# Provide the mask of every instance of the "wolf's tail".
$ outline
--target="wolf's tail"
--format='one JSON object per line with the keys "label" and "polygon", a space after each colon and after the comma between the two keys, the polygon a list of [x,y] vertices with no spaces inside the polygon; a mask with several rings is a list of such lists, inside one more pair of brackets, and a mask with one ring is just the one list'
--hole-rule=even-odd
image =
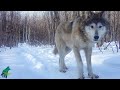
{"label": "wolf's tail", "polygon": [[56,46],[55,47],[53,51],[53,52],[55,55],[58,54],[58,50]]}

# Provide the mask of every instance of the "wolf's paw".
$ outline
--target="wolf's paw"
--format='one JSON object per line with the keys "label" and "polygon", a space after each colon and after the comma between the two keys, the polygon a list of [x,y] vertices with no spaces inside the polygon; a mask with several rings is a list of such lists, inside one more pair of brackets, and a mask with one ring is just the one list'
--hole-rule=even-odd
{"label": "wolf's paw", "polygon": [[98,79],[99,77],[99,76],[95,74],[90,74],[92,75],[88,74],[88,77],[92,79]]}
{"label": "wolf's paw", "polygon": [[68,68],[65,68],[58,70],[63,73],[66,73],[67,69]]}
{"label": "wolf's paw", "polygon": [[66,70],[64,68],[63,70],[59,70],[60,72],[65,73],[66,73]]}
{"label": "wolf's paw", "polygon": [[81,76],[77,79],[85,79],[84,74],[83,76]]}
{"label": "wolf's paw", "polygon": [[65,70],[69,70],[68,69],[65,65],[64,68]]}
{"label": "wolf's paw", "polygon": [[59,71],[63,73],[64,73],[69,69],[65,66],[61,68],[60,69]]}

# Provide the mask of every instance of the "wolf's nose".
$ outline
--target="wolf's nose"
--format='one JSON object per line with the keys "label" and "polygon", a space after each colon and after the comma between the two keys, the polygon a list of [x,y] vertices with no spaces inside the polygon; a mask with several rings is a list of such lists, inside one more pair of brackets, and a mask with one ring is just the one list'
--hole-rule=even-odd
{"label": "wolf's nose", "polygon": [[99,39],[99,36],[94,36],[94,39],[97,40]]}

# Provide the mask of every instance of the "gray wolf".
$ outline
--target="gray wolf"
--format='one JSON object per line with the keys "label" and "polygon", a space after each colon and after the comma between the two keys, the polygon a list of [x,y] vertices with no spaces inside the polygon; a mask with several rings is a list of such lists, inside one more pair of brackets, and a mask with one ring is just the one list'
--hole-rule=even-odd
{"label": "gray wolf", "polygon": [[103,17],[104,13],[104,11],[102,11],[98,13],[94,13],[91,11],[89,11],[90,15],[85,19],[78,17],[74,20],[70,22],[63,22],[59,24],[56,30],[55,35],[55,47],[53,51],[54,54],[58,54],[59,56],[59,68],[60,72],[66,72],[68,68],[66,66],[64,60],[66,55],[72,50],[73,50],[76,61],[77,62],[78,74],[79,79],[84,79],[85,77],[84,78],[83,64],[82,59],[80,54],[80,50],[84,50],[86,58],[87,65],[87,69],[89,78],[94,79],[99,78],[99,76],[93,73],[91,59],[92,52],[92,48],[94,44],[99,42],[105,35],[108,32],[109,28],[109,22]]}

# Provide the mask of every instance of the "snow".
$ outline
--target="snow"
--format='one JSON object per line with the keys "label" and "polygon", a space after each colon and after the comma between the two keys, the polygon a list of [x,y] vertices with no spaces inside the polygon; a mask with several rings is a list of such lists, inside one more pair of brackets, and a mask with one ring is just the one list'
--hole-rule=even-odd
{"label": "snow", "polygon": [[[8,66],[10,66],[11,70],[10,71],[9,70],[10,74],[7,79],[76,79],[78,78],[78,74],[76,60],[75,60],[73,52],[72,52],[66,56],[65,61],[66,64],[68,68],[68,72],[64,73],[59,72],[59,67],[58,63],[59,57],[57,54],[56,56],[52,53],[54,46],[48,46],[50,45],[42,46],[36,46],[38,47],[27,45],[29,44],[23,43],[25,44],[19,44],[19,46],[11,49],[7,48],[9,47],[4,47],[0,48],[0,74],[1,74],[3,69],[4,69]],[[94,47],[93,49],[92,58],[92,64],[94,73],[99,75],[100,77],[100,79],[120,79],[120,52],[117,53],[116,50],[114,43],[111,43],[111,47],[110,45],[107,50],[105,50],[103,49],[106,44],[107,46],[106,42],[101,49],[102,49],[102,53],[98,48]],[[82,51],[79,52],[82,54],[82,57],[84,65],[84,74],[87,79],[87,77],[86,62],[84,52]],[[0,79],[6,79],[1,76],[0,75]],[[114,54],[112,50],[112,48],[114,50]]]}

